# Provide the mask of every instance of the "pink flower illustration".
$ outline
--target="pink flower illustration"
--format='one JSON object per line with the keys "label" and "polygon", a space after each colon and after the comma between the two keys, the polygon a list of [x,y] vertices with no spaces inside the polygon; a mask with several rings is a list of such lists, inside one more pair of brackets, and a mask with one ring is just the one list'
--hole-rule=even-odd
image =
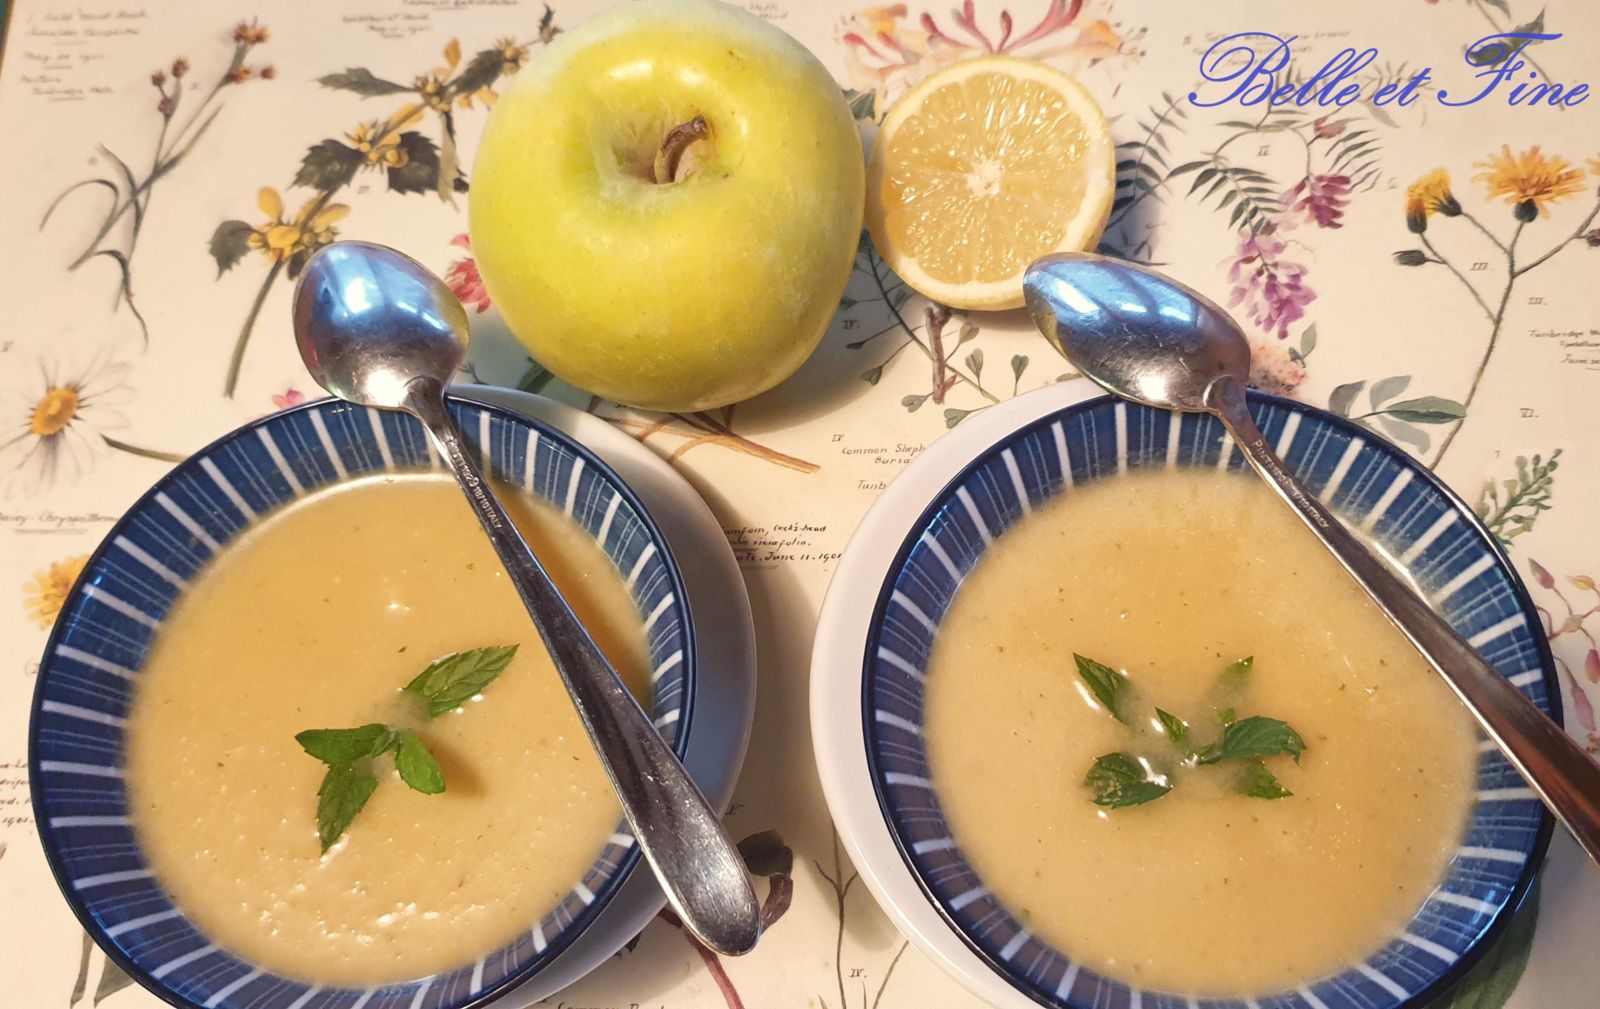
{"label": "pink flower illustration", "polygon": [[879,115],[904,92],[942,67],[968,57],[987,54],[1025,55],[1030,58],[1076,57],[1091,64],[1115,56],[1137,56],[1129,40],[1102,18],[1078,25],[1085,0],[1053,0],[1034,25],[1020,29],[1010,11],[1002,8],[986,27],[980,23],[975,0],[966,0],[944,20],[924,12],[913,21],[904,3],[865,8],[842,20],[838,28],[851,83],[860,90],[874,92]]}
{"label": "pink flower illustration", "polygon": [[1264,331],[1275,333],[1279,340],[1287,339],[1289,327],[1305,316],[1305,309],[1317,296],[1305,282],[1308,267],[1283,258],[1288,246],[1278,235],[1276,224],[1266,224],[1257,233],[1245,228],[1240,231],[1240,244],[1235,258],[1229,269],[1228,278],[1233,287],[1229,307],[1243,306],[1251,320]]}
{"label": "pink flower illustration", "polygon": [[1349,120],[1344,119],[1332,120],[1326,115],[1316,119],[1313,123],[1314,136],[1319,139],[1328,139],[1340,135],[1346,131]]}
{"label": "pink flower illustration", "polygon": [[290,387],[281,393],[275,393],[270,398],[277,409],[286,409],[300,404],[305,401],[306,397],[304,393],[297,389]]}
{"label": "pink flower illustration", "polygon": [[1307,377],[1307,369],[1303,360],[1290,354],[1288,344],[1277,340],[1264,341],[1252,340],[1250,379],[1251,387],[1261,391],[1281,396],[1292,396]]}
{"label": "pink flower illustration", "polygon": [[1300,213],[1318,226],[1325,228],[1337,228],[1342,226],[1340,222],[1350,198],[1351,179],[1344,175],[1312,175],[1301,179],[1298,183],[1284,194],[1283,203],[1288,213]]}
{"label": "pink flower illustration", "polygon": [[[481,314],[491,306],[491,300],[481,278],[474,258],[469,255],[451,264],[445,275],[446,284],[463,304],[473,307],[475,312]],[[467,234],[458,234],[450,244],[472,251],[471,240]]]}

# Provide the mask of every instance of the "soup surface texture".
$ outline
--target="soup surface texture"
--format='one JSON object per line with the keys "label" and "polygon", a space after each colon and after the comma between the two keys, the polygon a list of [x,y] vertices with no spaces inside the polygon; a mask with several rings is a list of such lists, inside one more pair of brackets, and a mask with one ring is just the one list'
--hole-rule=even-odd
{"label": "soup surface texture", "polygon": [[[1214,996],[1255,996],[1301,984],[1375,952],[1395,936],[1441,878],[1463,835],[1474,798],[1477,739],[1468,715],[1441,681],[1270,490],[1250,476],[1169,469],[1101,479],[1062,494],[999,536],[968,576],[939,626],[927,678],[925,733],[934,786],[956,841],[988,888],[1039,938],[1088,968],[1144,988]],[[1153,715],[1157,706],[1185,720],[1196,745],[1218,739],[1226,712],[1285,720],[1306,742],[1298,763],[1285,754],[1264,761],[1291,797],[1269,800],[1240,794],[1243,760],[1187,767]],[[1167,775],[1172,791],[1147,804],[1102,809],[1083,780],[1098,757],[1117,750],[1143,756]],[[1074,668],[1074,652],[1125,672],[1134,692],[1127,726],[1101,708]],[[1230,687],[1218,674],[1247,655],[1253,668]]]}
{"label": "soup surface texture", "polygon": [[[198,576],[165,622],[138,683],[128,720],[127,784],[134,826],[156,876],[183,912],[213,941],[274,972],[320,984],[371,985],[462,967],[532,927],[580,880],[620,820],[620,808],[536,630],[456,485],[442,478],[417,475],[360,480],[291,505],[250,530]],[[585,532],[559,511],[502,486],[500,498],[608,657],[639,696],[644,696],[649,658],[642,623],[616,567]],[[416,728],[447,779],[444,793],[429,796],[404,787],[387,755],[373,762],[380,783],[345,835],[322,855],[314,815],[324,766],[301,750],[294,736],[304,729],[351,727],[371,721]],[[399,691],[431,661],[450,652],[516,643],[521,649],[503,674],[463,708],[426,721],[420,699]]]}

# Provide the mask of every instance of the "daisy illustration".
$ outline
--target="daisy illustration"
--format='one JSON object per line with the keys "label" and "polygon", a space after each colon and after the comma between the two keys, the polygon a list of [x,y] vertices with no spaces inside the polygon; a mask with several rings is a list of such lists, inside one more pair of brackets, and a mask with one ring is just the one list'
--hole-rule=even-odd
{"label": "daisy illustration", "polygon": [[111,447],[121,447],[106,434],[126,426],[127,420],[118,408],[131,399],[132,391],[125,381],[129,367],[101,353],[78,366],[42,361],[34,369],[23,369],[19,381],[0,391],[0,474],[8,474],[5,490],[10,495],[32,495],[82,478]]}

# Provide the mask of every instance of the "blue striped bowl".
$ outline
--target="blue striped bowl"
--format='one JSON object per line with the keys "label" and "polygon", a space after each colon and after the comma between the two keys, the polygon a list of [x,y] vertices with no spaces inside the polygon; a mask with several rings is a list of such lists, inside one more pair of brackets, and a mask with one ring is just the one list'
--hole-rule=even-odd
{"label": "blue striped bowl", "polygon": [[[971,950],[1012,986],[1042,1004],[1070,1009],[1386,1009],[1420,1005],[1465,970],[1524,898],[1548,843],[1552,821],[1518,775],[1492,746],[1482,748],[1478,797],[1469,832],[1443,880],[1404,930],[1367,960],[1289,992],[1265,993],[1249,1001],[1140,990],[1082,967],[1034,937],[990,894],[951,836],[930,778],[922,734],[923,678],[937,626],[965,575],[993,540],[1032,508],[1070,487],[1129,470],[1170,465],[1238,470],[1247,466],[1218,421],[1206,415],[1180,415],[1101,397],[1047,415],[1005,436],[958,473],[910,528],[881,587],[867,635],[861,708],[869,774],[894,843],[928,899]],[[1553,664],[1530,600],[1504,556],[1467,507],[1407,454],[1340,418],[1289,400],[1251,394],[1251,408],[1258,424],[1294,473],[1344,519],[1381,542],[1459,632],[1531,700],[1560,720]]]}
{"label": "blue striped bowl", "polygon": [[[441,462],[420,425],[408,416],[324,400],[270,416],[221,438],[177,467],[145,494],[113,528],[67,600],[41,661],[30,729],[30,767],[34,809],[49,862],[63,892],[89,934],[130,975],[174,1005],[210,1009],[459,1009],[485,1002],[536,974],[583,932],[634,866],[640,853],[624,823],[556,908],[512,943],[452,972],[376,988],[319,988],[278,977],[213,944],[189,922],[152,877],[131,828],[122,773],[124,717],[153,636],[185,587],[211,558],[264,514],[338,482],[374,473],[441,468]],[[695,652],[684,587],[665,540],[635,495],[595,456],[550,426],[497,408],[452,398],[449,407],[491,474],[559,506],[595,537],[625,578],[641,615],[650,615],[648,643],[655,666],[651,716],[681,759],[687,744],[694,696]]]}

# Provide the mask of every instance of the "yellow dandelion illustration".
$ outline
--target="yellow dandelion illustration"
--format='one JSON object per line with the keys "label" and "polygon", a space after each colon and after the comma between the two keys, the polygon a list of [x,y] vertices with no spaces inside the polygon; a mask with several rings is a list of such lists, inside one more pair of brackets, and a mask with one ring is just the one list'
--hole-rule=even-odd
{"label": "yellow dandelion illustration", "polygon": [[1441,168],[1425,174],[1409,186],[1406,192],[1405,211],[1408,229],[1414,233],[1421,233],[1426,230],[1428,218],[1436,212],[1448,216],[1458,216],[1461,212],[1461,207],[1451,191],[1449,173]]}
{"label": "yellow dandelion illustration", "polygon": [[30,619],[41,629],[47,629],[52,625],[63,606],[67,595],[86,565],[90,555],[84,554],[58,561],[34,573],[31,579],[23,586],[24,606]]}
{"label": "yellow dandelion illustration", "polygon": [[1474,167],[1484,169],[1473,178],[1485,184],[1491,198],[1503,198],[1514,205],[1517,218],[1525,222],[1533,220],[1537,216],[1548,216],[1550,204],[1584,191],[1581,172],[1560,156],[1542,154],[1538,145],[1514,155],[1508,145],[1503,145],[1501,151],[1490,155],[1487,160],[1475,163]]}

